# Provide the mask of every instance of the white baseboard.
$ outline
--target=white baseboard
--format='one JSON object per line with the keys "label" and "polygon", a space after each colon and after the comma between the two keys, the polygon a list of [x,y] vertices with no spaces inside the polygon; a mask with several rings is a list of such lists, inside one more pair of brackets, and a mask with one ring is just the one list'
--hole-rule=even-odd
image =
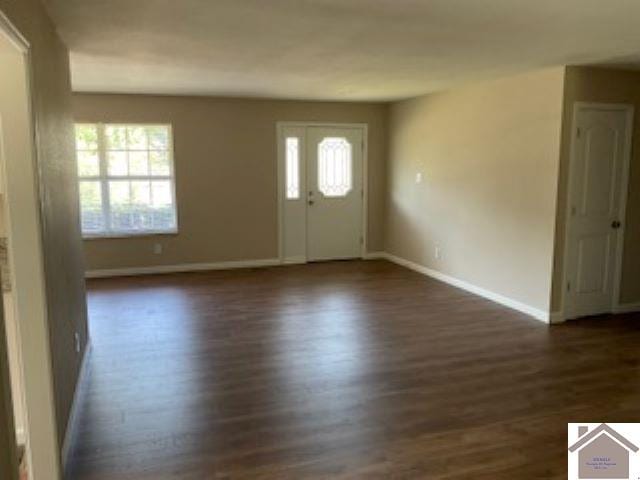
{"label": "white baseboard", "polygon": [[[633,313],[640,312],[640,303],[627,303],[621,304],[614,305],[610,312],[603,312],[602,315],[608,314],[609,313],[616,314]],[[567,315],[561,311],[551,313],[551,323],[560,323],[582,317],[586,316],[590,316],[590,314],[580,315],[579,314]]]}
{"label": "white baseboard", "polygon": [[83,389],[86,385],[88,381],[87,377],[88,373],[88,364],[90,360],[91,350],[91,341],[89,339],[85,348],[73,398],[66,430],[62,445],[61,454],[64,469],[68,463],[70,450],[74,440],[78,427],[78,421],[81,398]]}
{"label": "white baseboard", "polygon": [[500,304],[526,314],[536,319],[545,323],[551,323],[551,317],[549,313],[510,298],[485,289],[418,264],[400,257],[385,252],[382,258],[420,273],[453,286],[483,297]]}
{"label": "white baseboard", "polygon": [[176,273],[215,270],[223,270],[266,267],[281,265],[280,259],[275,258],[270,259],[264,259],[222,262],[206,263],[194,263],[145,267],[137,267],[114,269],[94,270],[90,270],[85,273],[86,278],[99,278],[129,276],[148,275],[168,273]]}
{"label": "white baseboard", "polygon": [[287,265],[291,265],[302,264],[307,263],[307,259],[306,256],[302,255],[300,256],[296,256],[288,257],[284,258],[282,264]]}
{"label": "white baseboard", "polygon": [[640,312],[640,303],[627,303],[625,304],[619,304],[614,307],[614,313],[627,313]]}
{"label": "white baseboard", "polygon": [[[101,278],[160,274],[169,273],[179,273],[214,270],[222,270],[269,267],[281,265],[291,265],[308,263],[305,256],[295,256],[286,258],[282,261],[277,258],[249,260],[207,263],[193,263],[144,267],[136,267],[112,269],[105,269],[89,270],[85,272],[85,278]],[[364,259],[370,260],[387,258],[386,252],[371,252],[365,254]]]}

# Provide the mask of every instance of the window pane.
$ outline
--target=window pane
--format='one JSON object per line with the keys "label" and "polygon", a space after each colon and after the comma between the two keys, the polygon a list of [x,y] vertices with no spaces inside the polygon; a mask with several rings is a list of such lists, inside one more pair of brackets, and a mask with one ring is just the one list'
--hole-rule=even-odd
{"label": "window pane", "polygon": [[149,144],[149,149],[154,150],[168,150],[169,146],[169,128],[165,126],[152,126],[147,128]]}
{"label": "window pane", "polygon": [[175,212],[170,181],[109,181],[111,201],[111,220],[113,232],[129,232],[162,231],[175,229],[176,223]]}
{"label": "window pane", "polygon": [[152,151],[150,153],[150,157],[151,175],[158,176],[169,176],[171,172],[169,160],[169,156],[168,152]]}
{"label": "window pane", "polygon": [[127,156],[127,152],[120,151],[107,152],[108,175],[113,176],[128,176]]}
{"label": "window pane", "polygon": [[109,150],[122,150],[126,149],[126,127],[110,125],[105,127],[106,147]]}
{"label": "window pane", "polygon": [[111,222],[112,229],[115,231],[132,231],[132,224],[130,190],[130,181],[109,181],[109,187]]}
{"label": "window pane", "polygon": [[145,176],[149,174],[148,156],[148,152],[144,151],[130,151],[129,154],[129,176]]}
{"label": "window pane", "polygon": [[81,212],[81,217],[82,231],[86,233],[96,233],[101,232],[105,229],[102,207],[102,203],[101,186],[100,181],[81,181],[79,185]]}
{"label": "window pane", "polygon": [[131,181],[131,198],[132,204],[149,207],[151,206],[150,187],[150,181]]}
{"label": "window pane", "polygon": [[127,129],[128,138],[127,147],[130,150],[146,150],[148,146],[146,128],[141,126],[129,126]]}
{"label": "window pane", "polygon": [[153,201],[153,206],[161,207],[172,204],[171,182],[167,180],[161,181],[152,181]]}
{"label": "window pane", "polygon": [[76,148],[79,150],[98,150],[98,142],[97,125],[84,125],[76,125]]}
{"label": "window pane", "polygon": [[100,175],[98,151],[77,151],[78,173],[79,176],[98,176]]}
{"label": "window pane", "polygon": [[318,189],[327,197],[344,197],[352,188],[352,152],[351,145],[345,138],[333,137],[325,137],[318,145],[318,162],[317,166],[318,170]]}
{"label": "window pane", "polygon": [[298,199],[300,194],[299,189],[299,139],[295,137],[286,138],[286,199]]}
{"label": "window pane", "polygon": [[123,181],[109,181],[109,195],[111,207],[119,207],[131,204],[130,203],[130,183],[127,179]]}
{"label": "window pane", "polygon": [[150,181],[131,181],[131,205],[132,225],[134,230],[149,230],[153,229],[153,222],[151,208],[151,196]]}
{"label": "window pane", "polygon": [[153,210],[153,221],[154,229],[159,230],[165,230],[174,229],[176,226],[176,222],[175,209],[173,203],[173,197],[172,193],[171,182],[167,180],[168,181],[153,181],[152,184]]}

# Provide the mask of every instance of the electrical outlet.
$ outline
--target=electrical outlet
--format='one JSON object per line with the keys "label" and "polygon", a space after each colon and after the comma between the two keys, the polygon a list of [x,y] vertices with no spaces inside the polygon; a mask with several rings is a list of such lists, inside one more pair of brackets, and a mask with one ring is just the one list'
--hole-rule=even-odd
{"label": "electrical outlet", "polygon": [[439,246],[436,246],[434,252],[434,257],[439,260],[441,257],[441,250]]}
{"label": "electrical outlet", "polygon": [[153,250],[154,254],[158,255],[162,254],[163,249],[162,244],[158,243],[155,243],[154,246]]}
{"label": "electrical outlet", "polygon": [[74,334],[75,346],[76,353],[80,353],[81,347],[80,336],[78,332],[75,332]]}

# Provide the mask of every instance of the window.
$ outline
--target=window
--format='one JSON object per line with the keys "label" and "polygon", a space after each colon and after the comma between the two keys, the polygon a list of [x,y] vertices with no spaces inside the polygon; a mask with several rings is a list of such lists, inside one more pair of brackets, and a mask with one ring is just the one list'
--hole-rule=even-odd
{"label": "window", "polygon": [[177,232],[177,218],[175,200],[175,188],[172,149],[171,126],[165,125],[77,124],[76,129],[76,141],[82,228],[83,236],[88,237],[115,236]]}
{"label": "window", "polygon": [[296,137],[286,137],[286,199],[299,199],[300,194],[299,177],[299,139]]}
{"label": "window", "polygon": [[352,188],[352,152],[351,145],[345,138],[335,137],[325,137],[318,145],[318,189],[327,197],[343,197],[347,195]]}

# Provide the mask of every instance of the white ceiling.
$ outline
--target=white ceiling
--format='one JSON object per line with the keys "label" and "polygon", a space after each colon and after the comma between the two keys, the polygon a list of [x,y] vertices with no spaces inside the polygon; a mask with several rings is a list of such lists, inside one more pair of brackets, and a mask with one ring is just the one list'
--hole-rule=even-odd
{"label": "white ceiling", "polygon": [[615,63],[619,57],[626,67],[640,61],[640,0],[46,0],[61,33],[71,50],[72,80],[75,91],[246,96],[330,100],[391,100],[420,95],[458,83],[552,65],[572,64]]}

